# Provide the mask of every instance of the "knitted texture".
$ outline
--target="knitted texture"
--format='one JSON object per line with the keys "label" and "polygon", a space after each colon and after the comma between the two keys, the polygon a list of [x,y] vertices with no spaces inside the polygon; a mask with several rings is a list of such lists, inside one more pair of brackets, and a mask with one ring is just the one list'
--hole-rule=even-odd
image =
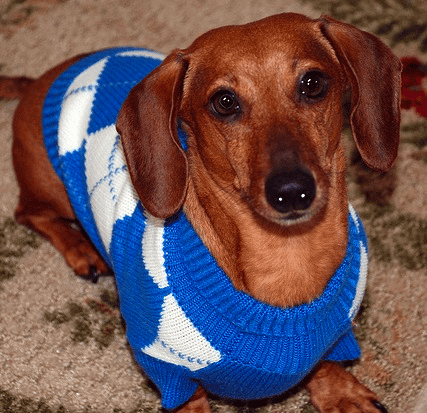
{"label": "knitted texture", "polygon": [[[322,359],[340,361],[358,358],[360,351],[351,329],[352,322],[363,297],[367,272],[367,240],[361,223],[353,208],[349,206],[349,238],[345,258],[320,297],[309,304],[284,309],[267,305],[235,289],[202,242],[182,211],[167,220],[157,219],[144,211],[130,180],[115,123],[118,111],[131,88],[162,62],[162,56],[156,52],[140,49],[120,48],[98,52],[78,62],[61,75],[50,89],[45,102],[43,124],[46,147],[55,169],[65,184],[76,215],[97,248],[115,273],[120,300],[121,311],[126,323],[127,337],[137,361],[160,390],[164,407],[175,408],[188,400],[194,393],[199,383],[207,390],[223,397],[242,399],[264,398],[282,393],[299,382]],[[185,135],[179,130],[181,142],[185,148]]]}

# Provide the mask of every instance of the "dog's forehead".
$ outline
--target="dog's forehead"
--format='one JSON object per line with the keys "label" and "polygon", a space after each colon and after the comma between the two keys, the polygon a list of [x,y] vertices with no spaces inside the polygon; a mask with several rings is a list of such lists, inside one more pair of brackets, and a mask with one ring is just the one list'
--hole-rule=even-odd
{"label": "dog's forehead", "polygon": [[199,37],[187,51],[192,58],[198,71],[203,71],[207,80],[212,77],[231,76],[235,75],[262,76],[269,74],[275,74],[295,72],[302,68],[335,71],[339,63],[334,51],[329,43],[323,35],[316,21],[301,15],[289,13],[272,17],[244,25],[236,26],[228,26],[213,30]]}

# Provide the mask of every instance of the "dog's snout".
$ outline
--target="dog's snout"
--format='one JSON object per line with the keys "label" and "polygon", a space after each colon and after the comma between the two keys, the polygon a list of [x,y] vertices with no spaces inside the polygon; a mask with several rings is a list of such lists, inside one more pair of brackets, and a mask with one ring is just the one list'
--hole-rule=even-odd
{"label": "dog's snout", "polygon": [[268,203],[277,211],[283,214],[299,211],[303,211],[308,209],[314,200],[316,193],[316,187],[314,177],[309,173],[302,170],[295,170],[282,172],[270,176],[267,180],[265,188],[266,196]]}

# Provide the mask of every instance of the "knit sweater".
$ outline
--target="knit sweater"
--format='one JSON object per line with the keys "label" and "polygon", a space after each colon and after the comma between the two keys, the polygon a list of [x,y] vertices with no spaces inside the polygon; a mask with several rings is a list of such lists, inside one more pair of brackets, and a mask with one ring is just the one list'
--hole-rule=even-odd
{"label": "knit sweater", "polygon": [[[120,48],[100,51],[74,64],[56,80],[48,93],[44,107],[43,126],[46,147],[54,168],[65,184],[76,215],[96,247],[115,273],[122,314],[126,323],[127,337],[137,361],[160,390],[164,407],[174,408],[189,400],[200,383],[208,391],[227,398],[246,399],[264,398],[282,393],[299,382],[322,359],[340,361],[359,357],[359,348],[352,331],[352,322],[363,297],[367,272],[367,242],[361,221],[349,205],[348,223],[349,235],[345,258],[320,297],[310,303],[288,308],[270,306],[236,290],[203,243],[182,211],[165,220],[157,219],[144,210],[132,185],[115,125],[117,114],[130,89],[162,62],[162,55],[145,49]],[[179,130],[181,142],[185,150],[185,134]]]}

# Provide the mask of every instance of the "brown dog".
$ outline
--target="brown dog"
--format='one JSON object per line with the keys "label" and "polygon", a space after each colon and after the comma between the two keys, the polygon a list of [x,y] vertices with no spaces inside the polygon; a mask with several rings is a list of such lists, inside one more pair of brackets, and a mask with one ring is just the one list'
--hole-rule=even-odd
{"label": "brown dog", "polygon": [[[311,302],[321,295],[345,256],[348,236],[348,204],[345,181],[345,158],[341,132],[341,101],[343,93],[351,87],[352,97],[351,125],[355,141],[365,163],[376,170],[388,170],[397,156],[400,115],[400,61],[376,37],[328,17],[312,20],[297,14],[282,14],[246,25],[219,28],[202,35],[187,49],[173,51],[159,67],[132,89],[120,110],[117,123],[132,183],[144,207],[152,216],[163,219],[183,210],[194,228],[236,289],[272,306],[291,307]],[[14,118],[13,158],[21,193],[16,215],[17,220],[41,233],[59,250],[79,276],[96,276],[108,271],[107,265],[83,233],[70,224],[76,217],[63,184],[50,164],[43,141],[41,117],[44,100],[53,81],[72,64],[81,60],[82,55],[58,66],[27,87]],[[313,403],[320,412],[386,412],[373,393],[337,364],[323,360],[305,382]],[[180,412],[209,412],[206,392],[200,386]],[[186,133],[188,149],[183,151],[177,134],[178,121]]]}

